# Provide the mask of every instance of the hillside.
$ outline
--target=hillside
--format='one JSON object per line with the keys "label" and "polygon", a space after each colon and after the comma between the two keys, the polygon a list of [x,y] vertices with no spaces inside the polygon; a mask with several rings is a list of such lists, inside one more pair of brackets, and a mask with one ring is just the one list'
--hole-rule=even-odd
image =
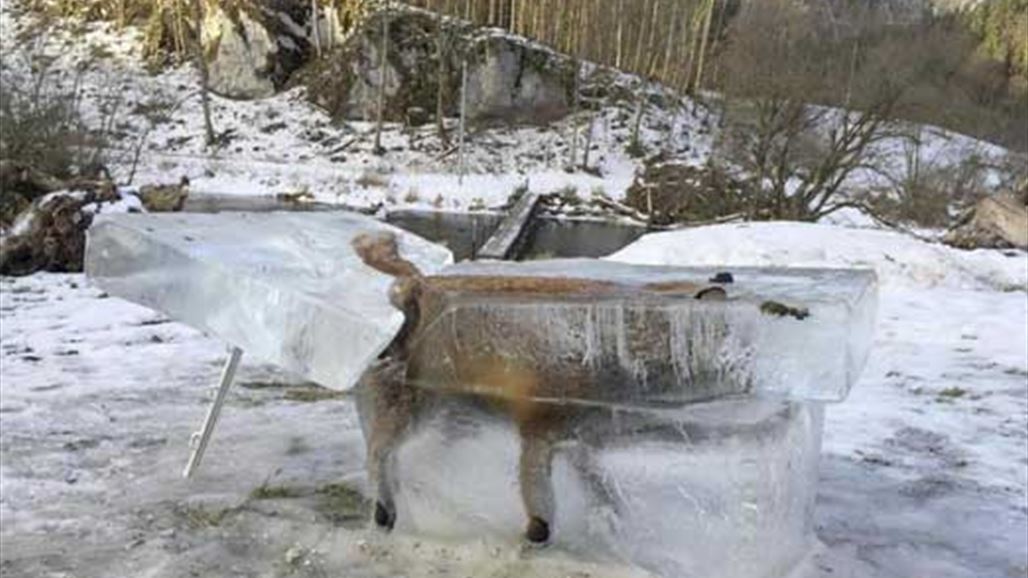
{"label": "hillside", "polygon": [[[74,98],[106,162],[118,181],[134,185],[189,179],[193,193],[286,196],[367,208],[400,206],[468,210],[502,206],[516,189],[527,187],[542,192],[571,191],[582,200],[601,195],[620,200],[647,164],[671,162],[700,167],[712,159],[721,141],[721,109],[716,96],[681,97],[661,85],[589,63],[580,66],[577,82],[565,72],[535,74],[551,100],[537,101],[546,92],[512,93],[514,73],[503,68],[509,55],[531,54],[541,68],[568,71],[574,61],[534,42],[495,30],[483,34],[455,20],[448,20],[453,41],[477,45],[489,57],[471,68],[470,111],[480,102],[482,114],[469,120],[463,156],[458,150],[458,62],[450,62],[443,128],[434,118],[438,85],[420,86],[401,79],[435,77],[431,57],[418,69],[403,68],[433,47],[429,16],[416,10],[394,19],[390,62],[399,84],[390,84],[380,150],[376,150],[375,94],[378,76],[374,59],[379,27],[375,20],[321,58],[310,57],[265,97],[251,99],[211,95],[216,147],[206,146],[197,72],[188,62],[170,62],[153,74],[148,68],[145,30],[103,21],[47,20],[7,3],[1,11],[4,87],[36,83],[51,99]],[[987,159],[983,166],[999,166],[1007,155],[1002,149],[938,129],[918,129],[925,166],[958,166],[967,159]],[[229,36],[222,39],[211,66],[213,87],[224,77],[225,87],[253,86],[259,80],[245,52],[235,52]],[[846,180],[854,194],[884,185],[876,173],[857,171]],[[505,116],[517,99],[533,103],[522,120],[499,122],[489,118],[489,106]],[[534,119],[550,101],[564,108],[551,120]],[[897,180],[907,168],[897,155],[887,168]],[[883,150],[900,151],[908,148],[900,141],[882,141]],[[350,94],[345,101],[326,100],[321,94]],[[326,92],[335,78],[352,80]]]}

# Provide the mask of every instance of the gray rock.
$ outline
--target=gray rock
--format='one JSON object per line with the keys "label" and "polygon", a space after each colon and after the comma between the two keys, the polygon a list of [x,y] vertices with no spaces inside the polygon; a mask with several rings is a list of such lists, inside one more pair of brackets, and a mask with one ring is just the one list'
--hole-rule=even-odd
{"label": "gray rock", "polygon": [[429,13],[401,8],[389,12],[387,53],[383,70],[381,57],[383,12],[370,16],[342,46],[324,58],[312,61],[296,78],[296,82],[307,86],[309,98],[337,118],[373,120],[377,116],[379,88],[384,81],[385,91],[384,117],[389,122],[405,122],[411,109],[436,112],[440,82],[443,89],[443,113],[450,117],[458,116],[462,65],[466,54],[468,66],[467,112],[471,120],[501,120],[519,122],[547,122],[567,115],[574,85],[573,66],[569,58],[518,38],[479,30],[457,20],[448,19],[442,22],[446,48],[441,55],[437,45],[440,21]]}
{"label": "gray rock", "polygon": [[984,198],[975,207],[968,221],[949,232],[944,240],[949,244],[961,248],[971,249],[982,248],[1012,248],[1028,249],[1028,183],[1025,183],[1020,194],[1001,194]]}
{"label": "gray rock", "polygon": [[299,67],[308,56],[309,45],[304,24],[309,9],[305,3],[298,0],[260,0],[238,6],[226,7],[218,6],[210,8],[204,15],[202,44],[209,71],[209,85],[212,91],[231,98],[250,99],[270,96],[285,83],[291,73]]}

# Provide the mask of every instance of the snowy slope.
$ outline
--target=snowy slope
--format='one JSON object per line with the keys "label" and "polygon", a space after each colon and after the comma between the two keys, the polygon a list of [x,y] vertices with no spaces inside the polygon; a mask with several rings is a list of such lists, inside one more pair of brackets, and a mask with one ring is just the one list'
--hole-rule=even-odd
{"label": "snowy slope", "polygon": [[[460,179],[458,156],[442,144],[433,125],[410,129],[388,124],[382,138],[387,154],[373,155],[373,122],[336,123],[306,99],[301,87],[262,100],[243,101],[212,97],[215,130],[225,135],[225,144],[213,151],[205,149],[197,73],[187,64],[150,74],[141,60],[141,30],[130,26],[121,31],[107,23],[41,22],[37,17],[19,10],[17,0],[0,5],[0,41],[5,79],[26,76],[30,59],[50,60],[49,74],[67,90],[80,81],[83,111],[95,126],[101,122],[100,110],[115,107],[118,111],[109,163],[117,178],[137,184],[177,182],[183,175],[191,179],[193,193],[268,195],[308,192],[317,200],[361,207],[380,205],[462,210],[501,206],[515,189],[522,185],[546,193],[573,186],[582,198],[601,192],[615,198],[623,196],[643,162],[627,154],[635,115],[634,103],[608,106],[591,118],[569,118],[547,126],[485,127],[470,131],[465,162],[466,178]],[[717,114],[694,100],[676,98],[674,107],[648,106],[639,135],[649,154],[661,152],[690,164],[702,164],[710,156],[717,134]],[[923,166],[948,165],[972,156],[998,161],[1006,150],[937,128],[925,127],[920,131]],[[879,152],[892,160],[883,170],[854,173],[848,186],[864,189],[903,179],[906,140],[894,139],[882,143]],[[589,165],[597,173],[565,172],[573,133],[579,132],[579,156],[591,123],[593,145]],[[618,84],[638,86],[639,78],[620,74]],[[648,91],[667,91],[659,85],[649,84]]]}
{"label": "snowy slope", "polygon": [[[449,209],[502,205],[516,188],[527,183],[532,189],[548,193],[567,186],[575,187],[583,197],[600,190],[617,198],[630,185],[640,161],[626,152],[634,120],[634,105],[610,106],[592,119],[593,143],[589,166],[599,173],[565,172],[573,133],[579,131],[579,156],[584,146],[587,118],[568,118],[550,126],[478,127],[469,132],[465,180],[458,179],[458,155],[443,146],[433,125],[410,129],[388,124],[382,138],[387,154],[373,155],[373,122],[334,123],[324,112],[306,101],[302,87],[250,102],[212,97],[215,131],[227,134],[227,144],[215,151],[205,151],[197,75],[192,66],[182,65],[152,75],[145,70],[141,56],[141,31],[130,26],[119,32],[111,24],[59,22],[42,25],[36,16],[16,10],[17,2],[5,2],[0,10],[0,49],[4,54],[3,69],[14,78],[25,77],[30,57],[52,59],[50,73],[68,89],[82,67],[83,109],[98,124],[100,108],[115,105],[120,111],[112,167],[119,179],[129,178],[137,145],[143,146],[133,183],[177,182],[180,176],[189,176],[194,192],[251,195],[309,192],[318,200],[356,206],[399,205]],[[677,110],[650,109],[639,134],[651,154],[662,150],[699,163],[710,153],[712,119],[703,108],[682,99]],[[456,135],[455,119],[451,119],[451,135]],[[624,82],[639,82],[633,77],[623,77]]]}

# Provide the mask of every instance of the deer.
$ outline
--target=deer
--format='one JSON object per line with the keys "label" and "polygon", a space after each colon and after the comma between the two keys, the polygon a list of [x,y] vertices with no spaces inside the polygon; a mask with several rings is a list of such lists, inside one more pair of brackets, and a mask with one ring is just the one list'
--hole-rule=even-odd
{"label": "deer", "polygon": [[[456,293],[494,296],[601,296],[634,291],[613,282],[587,279],[504,276],[445,275],[429,277],[401,256],[394,233],[365,233],[354,238],[352,246],[365,265],[394,278],[389,291],[389,302],[404,314],[404,322],[397,336],[359,380],[358,413],[369,418],[365,431],[368,478],[374,495],[373,520],[378,527],[391,531],[396,523],[395,488],[395,453],[417,421],[444,390],[468,397],[462,386],[466,382],[475,384],[475,401],[513,421],[521,441],[518,471],[521,500],[528,518],[523,535],[530,544],[542,545],[550,541],[556,501],[551,476],[554,457],[559,444],[583,431],[575,426],[598,410],[567,404],[538,402],[539,398],[550,398],[552,382],[559,382],[563,395],[587,397],[590,390],[599,387],[623,387],[625,376],[614,374],[600,384],[595,373],[581,367],[564,368],[553,375],[499,355],[467,355],[444,342],[422,343],[421,338],[446,309],[449,295]],[[643,292],[685,294],[692,298],[704,300],[725,300],[727,294],[721,285],[701,286],[690,283],[662,283],[643,286]],[[589,460],[589,452],[579,452],[573,461],[587,483],[607,499],[616,502]],[[434,373],[432,360],[441,357],[453,360],[454,371],[447,377]]]}

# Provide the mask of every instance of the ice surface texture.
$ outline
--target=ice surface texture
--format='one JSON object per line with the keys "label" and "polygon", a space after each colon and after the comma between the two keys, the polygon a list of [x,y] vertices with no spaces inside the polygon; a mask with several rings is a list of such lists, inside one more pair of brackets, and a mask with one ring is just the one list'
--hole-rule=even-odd
{"label": "ice surface texture", "polygon": [[[635,266],[594,260],[554,260],[525,263],[463,263],[443,269],[441,276],[548,277],[596,281],[594,286],[578,284],[573,291],[482,292],[448,285],[441,314],[425,327],[413,347],[410,373],[420,386],[536,399],[653,405],[688,402],[741,394],[772,394],[799,400],[842,401],[860,374],[870,345],[876,306],[876,280],[871,271],[818,269],[731,269],[732,283],[712,284],[720,269]],[[698,293],[717,285],[728,294],[725,300],[697,299]]]}
{"label": "ice surface texture", "polygon": [[364,265],[351,248],[351,241],[358,233],[389,230],[397,235],[402,254],[427,273],[453,261],[449,250],[370,218],[354,214],[334,213],[246,213],[100,216],[89,231],[85,267],[87,274],[110,294],[151,307],[189,325],[205,331],[243,349],[247,357],[271,363],[331,388],[345,389],[353,385],[366,367],[393,339],[403,322],[403,315],[389,304],[388,291],[393,279]]}
{"label": "ice surface texture", "polygon": [[[822,426],[821,404],[773,400],[733,399],[656,409],[569,404],[537,409],[560,415],[542,425],[547,431],[538,433],[554,444],[552,483],[555,498],[551,546],[590,560],[617,560],[668,578],[778,578],[785,575],[813,546],[812,521]],[[455,540],[518,540],[524,527],[526,513],[519,497],[519,462],[523,442],[515,415],[483,397],[445,393],[416,406],[413,425],[395,451],[397,530]]]}

